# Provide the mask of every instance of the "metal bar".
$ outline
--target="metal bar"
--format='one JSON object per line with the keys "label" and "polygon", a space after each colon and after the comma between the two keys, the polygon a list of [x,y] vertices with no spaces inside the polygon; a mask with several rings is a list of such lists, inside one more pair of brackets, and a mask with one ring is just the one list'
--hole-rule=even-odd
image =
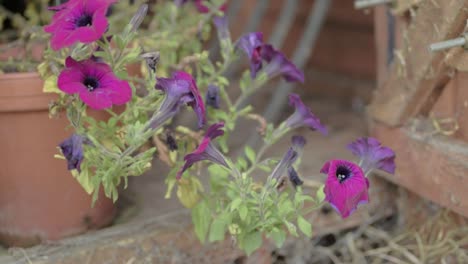
{"label": "metal bar", "polygon": [[378,5],[384,4],[388,4],[394,2],[394,0],[356,0],[354,3],[355,10],[356,9],[362,9],[372,7]]}
{"label": "metal bar", "polygon": [[396,42],[396,23],[395,18],[392,14],[390,10],[390,8],[386,8],[387,24],[388,39],[387,42],[387,65],[391,64],[394,58],[394,53]]}
{"label": "metal bar", "polygon": [[440,42],[431,44],[428,49],[432,52],[438,51],[446,49],[453,48],[451,47],[464,46],[466,43],[467,45],[467,39],[464,37],[461,37],[457,38]]}
{"label": "metal bar", "polygon": [[283,45],[284,41],[288,34],[291,27],[294,22],[294,18],[298,4],[298,0],[288,0],[283,2],[282,10],[283,10],[280,17],[275,24],[272,36],[270,38],[269,43],[276,47],[280,47]]}
{"label": "metal bar", "polygon": [[251,32],[256,30],[263,19],[263,17],[269,5],[270,0],[257,0],[256,6],[255,6],[254,10],[255,10],[253,14],[251,14],[248,22],[244,31],[245,32]]}

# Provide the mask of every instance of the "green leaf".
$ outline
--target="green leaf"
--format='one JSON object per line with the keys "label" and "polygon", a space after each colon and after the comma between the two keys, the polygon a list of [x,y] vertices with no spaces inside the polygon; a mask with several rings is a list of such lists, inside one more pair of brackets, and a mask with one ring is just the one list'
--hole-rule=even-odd
{"label": "green leaf", "polygon": [[269,234],[269,235],[274,241],[277,248],[283,247],[282,246],[286,238],[286,233],[284,230],[276,229]]}
{"label": "green leaf", "polygon": [[214,220],[211,225],[209,236],[209,242],[220,241],[224,240],[225,236],[226,228],[227,230],[227,225],[225,221],[226,220],[221,217],[214,219]]}
{"label": "green leaf", "polygon": [[238,197],[232,201],[230,206],[230,210],[233,211],[237,209],[242,202],[242,199],[239,197]]}
{"label": "green leaf", "polygon": [[238,157],[237,162],[237,167],[238,167],[240,171],[244,171],[247,167],[248,166],[246,160],[242,157]]}
{"label": "green leaf", "polygon": [[299,228],[306,236],[311,237],[312,235],[312,228],[311,223],[308,222],[303,216],[299,216],[297,219],[297,223]]}
{"label": "green leaf", "polygon": [[61,94],[64,93],[60,90],[59,89],[57,83],[57,76],[53,75],[50,76],[46,78],[44,82],[43,91],[45,93],[56,93]]}
{"label": "green leaf", "polygon": [[298,237],[297,230],[296,226],[292,223],[288,221],[285,220],[284,222],[290,234],[297,237],[297,235]]}
{"label": "green leaf", "polygon": [[211,213],[206,201],[202,200],[204,201],[199,202],[192,210],[192,221],[194,225],[195,232],[199,240],[203,243],[205,242],[206,238],[210,225],[211,218],[210,213]]}
{"label": "green leaf", "polygon": [[245,204],[241,204],[239,207],[239,215],[242,221],[243,221],[247,218],[248,210],[247,206]]}
{"label": "green leaf", "polygon": [[324,189],[324,185],[323,185],[317,190],[316,195],[317,203],[322,203],[324,201],[325,197]]}
{"label": "green leaf", "polygon": [[246,146],[245,148],[245,152],[246,156],[253,165],[256,161],[256,154],[254,150],[249,146]]}
{"label": "green leaf", "polygon": [[251,255],[254,251],[261,247],[262,243],[262,236],[260,232],[255,232],[253,233],[247,234],[243,239],[242,243],[242,247],[245,251],[247,255]]}
{"label": "green leaf", "polygon": [[71,173],[77,180],[83,188],[88,194],[91,194],[94,190],[94,186],[90,180],[89,174],[87,169],[83,169],[81,172],[81,173],[76,170],[72,170]]}

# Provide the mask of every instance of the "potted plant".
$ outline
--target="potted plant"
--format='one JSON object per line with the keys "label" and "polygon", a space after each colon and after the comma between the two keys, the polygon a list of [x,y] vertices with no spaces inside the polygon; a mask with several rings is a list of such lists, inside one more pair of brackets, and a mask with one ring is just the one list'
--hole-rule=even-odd
{"label": "potted plant", "polygon": [[[116,212],[114,204],[101,193],[95,207],[90,206],[91,198],[72,177],[61,161],[54,158],[56,142],[68,136],[71,132],[65,129],[69,126],[66,116],[57,116],[49,119],[49,105],[58,98],[56,94],[43,92],[43,88],[51,87],[51,79],[43,81],[37,69],[42,61],[43,52],[47,44],[47,36],[40,26],[48,23],[53,15],[47,9],[49,1],[41,0],[39,1],[18,1],[25,9],[15,13],[0,5],[1,24],[5,25],[2,31],[2,43],[0,47],[0,133],[1,156],[3,161],[0,171],[0,243],[9,246],[26,246],[36,244],[41,241],[56,239],[83,232],[91,228],[97,228],[110,224]],[[95,113],[97,119],[108,118],[100,113]]]}
{"label": "potted plant", "polygon": [[[59,97],[51,109],[51,113],[65,112],[73,131],[72,135],[57,143],[60,150],[59,157],[65,160],[68,168],[80,184],[92,197],[93,204],[98,200],[101,187],[107,197],[117,201],[120,187],[126,187],[129,177],[141,175],[150,168],[152,159],[156,155],[172,168],[166,178],[168,198],[176,188],[176,195],[184,206],[191,209],[195,232],[201,241],[222,241],[228,232],[240,248],[249,254],[261,246],[263,237],[272,238],[279,247],[288,234],[298,235],[297,228],[310,237],[312,233],[311,225],[304,216],[310,211],[317,209],[325,199],[344,217],[348,217],[361,203],[369,202],[367,177],[372,170],[379,169],[394,173],[394,151],[383,146],[375,139],[363,138],[351,143],[348,148],[361,159],[359,163],[338,159],[328,161],[320,171],[328,176],[325,184],[312,194],[301,187],[303,183],[296,168],[306,141],[302,136],[293,136],[290,147],[280,159],[266,156],[266,150],[299,127],[306,127],[326,135],[328,130],[295,93],[289,95],[289,102],[294,112],[276,127],[256,113],[251,105],[243,106],[246,100],[273,79],[282,78],[289,82],[304,82],[304,75],[285,55],[264,41],[261,32],[248,33],[232,42],[224,13],[226,1],[158,1],[153,16],[145,20],[148,6],[143,4],[123,30],[113,27],[105,15],[113,2],[105,0],[97,1],[73,0],[53,8],[56,12],[51,22],[44,30],[50,34],[50,47],[45,54],[43,78],[55,80],[50,84]],[[237,135],[239,119],[248,119],[260,122],[263,146],[257,150],[245,146],[241,155],[234,158],[228,144],[228,139]],[[199,37],[214,24],[220,44],[220,59],[212,62],[207,51],[201,50],[201,44],[181,43],[184,34],[175,28],[185,23],[195,25]],[[234,96],[226,90],[236,88],[224,75],[231,64],[245,55],[250,65],[239,80],[239,96]],[[175,118],[186,106],[194,112],[192,124],[181,125]],[[144,61],[146,69],[138,76],[128,76],[127,65],[139,60]],[[91,115],[91,111],[108,113],[110,118],[101,122]],[[146,34],[160,37],[159,45],[152,49]],[[151,137],[156,144],[149,148],[143,148]],[[211,165],[203,170],[201,161],[210,161]],[[208,177],[208,186],[202,185],[200,177]],[[139,29],[142,22],[145,27],[141,36]]]}

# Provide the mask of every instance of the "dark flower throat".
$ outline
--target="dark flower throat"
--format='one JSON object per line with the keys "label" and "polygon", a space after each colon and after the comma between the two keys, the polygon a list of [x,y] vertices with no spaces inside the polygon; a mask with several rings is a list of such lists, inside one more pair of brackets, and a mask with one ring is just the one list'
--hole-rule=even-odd
{"label": "dark flower throat", "polygon": [[86,77],[83,83],[86,87],[88,91],[92,91],[99,87],[99,83],[97,79],[93,77]]}
{"label": "dark flower throat", "polygon": [[81,27],[90,26],[92,25],[92,16],[88,14],[82,14],[76,21],[75,23],[77,27]]}
{"label": "dark flower throat", "polygon": [[336,171],[336,176],[339,182],[340,183],[344,182],[347,179],[352,176],[352,173],[350,169],[344,166],[338,166],[337,170]]}

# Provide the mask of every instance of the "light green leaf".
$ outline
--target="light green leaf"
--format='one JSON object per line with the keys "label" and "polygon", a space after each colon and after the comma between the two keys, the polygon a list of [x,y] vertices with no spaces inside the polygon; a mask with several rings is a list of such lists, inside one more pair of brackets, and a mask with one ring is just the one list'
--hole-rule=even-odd
{"label": "light green leaf", "polygon": [[225,236],[226,229],[227,227],[226,223],[222,217],[214,219],[214,220],[211,225],[209,236],[209,242],[220,241],[224,240]]}
{"label": "light green leaf", "polygon": [[249,146],[246,146],[245,148],[245,152],[246,156],[253,165],[256,161],[256,154],[254,150]]}
{"label": "light green leaf", "polygon": [[80,174],[77,170],[72,170],[71,172],[72,174],[77,180],[83,188],[88,194],[90,194],[94,191],[94,187],[89,177],[88,170],[82,170]]}
{"label": "light green leaf", "polygon": [[245,204],[241,204],[239,207],[239,215],[242,221],[243,221],[247,218],[248,210],[247,206]]}
{"label": "light green leaf", "polygon": [[233,211],[237,209],[242,202],[242,199],[239,197],[238,197],[232,201],[230,206],[230,210]]}
{"label": "light green leaf", "polygon": [[283,230],[277,229],[273,231],[272,231],[269,236],[273,239],[277,248],[283,247],[282,246],[286,238],[286,232]]}
{"label": "light green leaf", "polygon": [[306,236],[311,237],[312,233],[312,227],[310,223],[302,216],[299,216],[297,219],[297,223],[299,228]]}
{"label": "light green leaf", "polygon": [[210,213],[211,213],[206,201],[202,200],[204,201],[199,202],[192,210],[192,221],[194,225],[195,232],[199,240],[203,243],[205,242],[206,236],[210,226],[211,218]]}
{"label": "light green leaf", "polygon": [[239,170],[243,171],[247,168],[247,164],[246,160],[242,157],[238,157],[237,162],[237,166],[239,169]]}
{"label": "light green leaf", "polygon": [[317,190],[316,195],[317,203],[322,203],[324,201],[325,197],[324,189],[324,185],[323,185]]}
{"label": "light green leaf", "polygon": [[247,234],[243,239],[242,244],[243,248],[245,251],[247,255],[251,255],[254,251],[261,247],[262,243],[262,236],[260,232],[255,232],[253,233]]}
{"label": "light green leaf", "polygon": [[57,83],[57,76],[53,75],[52,75],[48,77],[47,77],[44,82],[43,91],[45,93],[56,93],[61,94],[62,92],[63,91],[59,90]]}
{"label": "light green leaf", "polygon": [[296,226],[292,223],[288,221],[285,220],[284,222],[290,234],[297,237],[297,235],[298,237],[297,230]]}

